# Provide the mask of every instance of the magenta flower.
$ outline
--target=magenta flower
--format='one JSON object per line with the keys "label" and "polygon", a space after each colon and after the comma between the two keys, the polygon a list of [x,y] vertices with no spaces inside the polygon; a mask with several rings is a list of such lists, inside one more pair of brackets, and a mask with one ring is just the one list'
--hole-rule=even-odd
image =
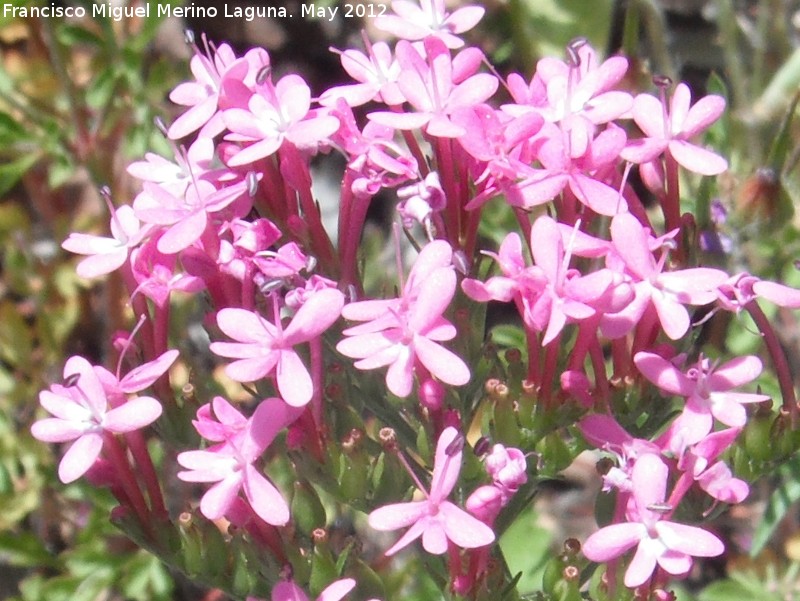
{"label": "magenta flower", "polygon": [[390,531],[411,526],[406,532],[384,555],[391,556],[421,536],[423,546],[430,554],[443,554],[447,549],[449,541],[462,548],[478,548],[492,543],[495,538],[493,531],[485,524],[447,500],[458,479],[462,457],[462,450],[457,440],[460,435],[454,427],[448,427],[442,432],[437,444],[430,494],[422,490],[426,500],[393,504],[381,507],[370,513],[368,520],[371,527],[381,531]]}
{"label": "magenta flower", "polygon": [[727,161],[715,153],[692,144],[688,140],[703,131],[719,118],[725,108],[725,99],[717,95],[706,96],[690,107],[691,93],[687,84],[679,83],[671,98],[669,112],[659,99],[649,94],[640,94],[634,99],[633,112],[634,121],[645,134],[644,138],[631,141],[622,153],[622,158],[635,163],[644,163],[654,160],[664,151],[668,151],[678,164],[691,171],[704,175],[716,175],[726,170],[728,166]]}
{"label": "magenta flower", "polygon": [[130,251],[142,242],[152,232],[153,227],[148,225],[142,226],[131,207],[126,205],[116,209],[112,216],[110,224],[111,238],[79,233],[72,233],[62,244],[62,248],[70,252],[88,256],[79,263],[76,269],[79,276],[86,278],[92,278],[107,274],[121,267],[128,258]]}
{"label": "magenta flower", "polygon": [[416,360],[434,376],[451,385],[462,385],[469,381],[471,371],[461,359],[437,343],[455,338],[456,331],[453,325],[442,316],[455,294],[456,276],[451,264],[452,250],[447,242],[437,239],[424,247],[410,273],[401,298],[395,299],[361,301],[346,305],[341,314],[347,319],[367,322],[344,330],[345,338],[337,344],[337,350],[344,355],[356,359],[355,367],[359,369],[373,369],[389,365],[386,378],[387,388],[397,396],[406,397],[412,392]]}
{"label": "magenta flower", "polygon": [[724,553],[724,544],[714,535],[700,528],[669,521],[659,508],[664,506],[669,470],[660,457],[654,454],[645,454],[637,459],[632,472],[633,493],[626,512],[629,522],[609,525],[592,534],[585,542],[582,549],[587,558],[596,562],[606,562],[617,558],[636,545],[637,549],[625,573],[624,582],[627,587],[634,588],[644,584],[651,576],[657,565],[671,575],[684,575],[691,569],[692,557],[713,557]]}
{"label": "magenta flower", "polygon": [[454,34],[460,34],[473,28],[481,20],[486,10],[478,6],[463,6],[450,14],[446,13],[445,0],[420,0],[420,6],[409,0],[392,0],[391,7],[396,15],[381,15],[375,19],[375,26],[379,29],[386,31],[402,39],[416,41],[432,36],[437,37],[451,49],[459,48],[464,45],[463,41]]}
{"label": "magenta flower", "polygon": [[42,391],[39,396],[40,404],[55,417],[39,420],[33,424],[31,430],[33,436],[41,441],[57,443],[74,441],[64,455],[59,465],[58,473],[61,481],[65,483],[72,482],[87,472],[96,461],[102,450],[104,433],[125,433],[140,429],[152,423],[161,415],[162,407],[156,399],[147,396],[133,398],[111,409],[103,384],[90,363],[81,356],[72,356],[65,364],[63,373],[65,384],[55,384],[47,391]]}
{"label": "magenta flower", "polygon": [[337,290],[328,288],[317,291],[300,307],[285,329],[278,317],[273,324],[254,312],[236,308],[224,308],[217,314],[217,324],[224,333],[237,342],[215,342],[210,345],[212,352],[224,357],[238,359],[226,367],[226,373],[233,379],[240,382],[256,381],[274,372],[278,390],[286,402],[297,407],[307,404],[311,399],[313,392],[313,384],[308,370],[293,347],[319,336],[337,320],[344,304],[344,295]]}
{"label": "magenta flower", "polygon": [[200,505],[201,513],[210,520],[222,518],[229,511],[243,488],[247,500],[255,513],[266,522],[273,525],[285,525],[290,519],[289,508],[278,489],[257,470],[254,464],[282,429],[294,421],[300,413],[277,398],[270,398],[261,402],[250,419],[246,419],[222,397],[215,397],[212,406],[219,423],[213,424],[207,407],[198,411],[198,432],[214,441],[223,441],[207,449],[182,452],[177,457],[178,463],[187,469],[178,473],[178,478],[187,482],[216,482],[203,496]]}

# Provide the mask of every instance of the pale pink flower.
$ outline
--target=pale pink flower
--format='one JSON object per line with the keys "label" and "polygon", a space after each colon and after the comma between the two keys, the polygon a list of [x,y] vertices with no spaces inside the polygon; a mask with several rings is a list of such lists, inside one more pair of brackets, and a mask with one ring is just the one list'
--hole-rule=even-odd
{"label": "pale pink flower", "polygon": [[98,458],[102,450],[104,433],[125,433],[140,429],[152,423],[161,415],[162,407],[156,399],[145,396],[132,398],[110,410],[108,397],[101,381],[91,364],[84,357],[72,356],[65,364],[63,373],[65,384],[55,384],[39,395],[40,405],[55,417],[39,420],[31,426],[32,435],[40,441],[56,443],[73,441],[60,462],[58,472],[60,480],[65,483],[72,482],[87,472]]}
{"label": "pale pink flower", "polygon": [[291,74],[283,77],[274,86],[268,81],[250,97],[247,108],[231,108],[223,112],[223,119],[230,133],[225,136],[226,140],[247,144],[228,161],[229,166],[240,166],[249,164],[273,154],[278,150],[285,140],[302,149],[313,149],[324,139],[335,133],[339,126],[339,119],[329,114],[311,112],[311,92],[305,81],[298,75]]}
{"label": "pale pink flower", "polygon": [[635,546],[637,550],[625,573],[624,582],[627,587],[634,588],[644,584],[658,565],[669,574],[680,576],[688,573],[692,565],[692,557],[713,557],[724,553],[724,544],[714,535],[700,528],[666,520],[660,508],[664,506],[669,470],[660,457],[654,454],[643,454],[634,464],[632,474],[633,493],[626,512],[628,522],[613,524],[600,529],[589,537],[582,547],[584,555],[592,561],[606,562],[616,558]]}
{"label": "pale pink flower", "polygon": [[430,493],[423,491],[426,500],[393,504],[381,507],[371,512],[368,519],[370,527],[382,531],[390,531],[411,526],[406,532],[385,554],[391,556],[421,536],[423,546],[428,553],[441,554],[446,552],[449,542],[464,548],[482,547],[493,542],[495,538],[493,531],[485,524],[447,500],[458,480],[462,458],[462,445],[458,444],[459,433],[454,427],[448,427],[442,432],[437,444]]}
{"label": "pale pink flower", "polygon": [[94,366],[94,370],[101,382],[109,401],[112,406],[117,406],[125,401],[125,395],[136,393],[146,389],[168,371],[179,355],[179,351],[174,349],[165,352],[152,361],[144,363],[133,369],[123,377],[119,378],[119,373],[113,374],[102,366]]}
{"label": "pale pink flower", "polygon": [[738,313],[749,303],[758,298],[763,298],[778,306],[793,309],[800,309],[800,290],[775,282],[763,280],[744,271],[732,277],[718,288],[718,302],[721,307],[729,311]]}
{"label": "pale pink flower", "polygon": [[200,239],[207,227],[210,215],[220,212],[247,193],[247,182],[243,180],[219,189],[207,180],[196,180],[193,185],[188,187],[182,195],[175,195],[159,185],[151,182],[144,182],[143,191],[135,198],[133,207],[135,215],[144,222],[167,227],[158,242],[158,250],[165,254],[175,254],[185,249]]}
{"label": "pale pink flower", "polygon": [[351,107],[359,106],[376,99],[389,106],[402,104],[405,100],[397,85],[397,79],[401,71],[399,63],[395,60],[388,45],[383,42],[378,42],[369,46],[369,56],[352,48],[340,53],[340,58],[342,66],[349,75],[359,83],[332,87],[325,91],[320,97],[319,101],[322,106],[334,106],[338,98],[342,98]]}
{"label": "pale pink flower", "polygon": [[337,343],[337,350],[344,355],[356,359],[355,367],[359,369],[373,369],[389,365],[386,380],[388,389],[397,396],[406,397],[412,392],[416,361],[422,364],[432,375],[448,384],[461,385],[469,381],[470,372],[463,360],[437,343],[455,338],[456,331],[453,325],[442,316],[455,294],[456,276],[452,264],[452,250],[448,243],[437,239],[424,247],[410,273],[401,297],[396,299],[360,301],[346,305],[341,313],[346,319],[367,322],[344,330],[346,338]]}
{"label": "pale pink flower", "polygon": [[481,19],[485,12],[484,8],[477,6],[463,6],[450,14],[446,13],[445,0],[420,0],[419,4],[410,0],[392,0],[391,7],[395,14],[378,16],[375,20],[375,26],[400,38],[413,41],[425,39],[429,36],[434,36],[440,39],[450,48],[454,49],[463,46],[465,42],[453,34],[460,34],[473,28]]}
{"label": "pale pink flower", "polygon": [[621,154],[623,159],[636,163],[646,163],[655,159],[662,153],[666,151],[684,168],[703,175],[715,175],[727,170],[728,164],[725,159],[713,152],[693,144],[688,141],[711,125],[725,110],[725,99],[717,95],[706,96],[690,107],[691,95],[689,87],[681,82],[673,92],[668,113],[661,100],[649,94],[640,94],[635,98],[633,108],[633,118],[646,137],[630,141]]}
{"label": "pale pink flower", "polygon": [[238,382],[250,382],[274,373],[278,390],[287,403],[293,406],[303,406],[312,399],[313,385],[311,377],[301,358],[294,349],[295,346],[318,337],[338,319],[344,304],[344,295],[337,290],[328,288],[314,293],[298,310],[285,329],[278,318],[272,323],[254,312],[236,308],[223,308],[217,315],[217,323],[221,331],[237,342],[215,342],[210,345],[212,352],[224,357],[237,359],[226,367],[227,375]]}
{"label": "pale pink flower", "polygon": [[282,429],[294,421],[299,415],[298,411],[286,405],[280,398],[270,398],[261,402],[251,418],[246,419],[222,397],[215,397],[211,405],[220,424],[212,426],[209,411],[198,412],[198,430],[204,437],[207,433],[212,441],[223,441],[207,449],[181,452],[177,457],[178,464],[187,469],[178,473],[178,478],[187,482],[216,482],[201,498],[200,510],[207,519],[214,520],[224,517],[239,496],[239,492],[243,489],[247,500],[255,513],[267,523],[278,526],[286,524],[290,518],[289,507],[278,489],[255,468],[254,464]]}
{"label": "pale pink flower", "polygon": [[85,259],[81,260],[76,269],[79,276],[86,278],[92,278],[107,274],[121,267],[127,260],[131,250],[137,246],[153,231],[153,227],[149,225],[142,225],[130,206],[124,205],[115,210],[110,222],[111,238],[79,233],[72,233],[62,244],[62,248],[70,252],[82,255],[88,255]]}

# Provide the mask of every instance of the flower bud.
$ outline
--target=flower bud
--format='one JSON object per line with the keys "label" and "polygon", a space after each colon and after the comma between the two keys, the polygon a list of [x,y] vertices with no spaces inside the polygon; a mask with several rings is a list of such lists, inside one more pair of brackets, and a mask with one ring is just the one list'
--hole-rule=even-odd
{"label": "flower bud", "polygon": [[485,459],[485,465],[487,472],[492,478],[497,486],[508,494],[512,494],[523,484],[527,481],[526,470],[527,466],[524,454],[518,448],[507,448],[500,444],[495,444],[491,452]]}
{"label": "flower bud", "polygon": [[468,498],[465,504],[468,511],[478,519],[487,524],[492,524],[499,513],[503,505],[503,494],[497,487],[489,485],[485,485],[476,489]]}
{"label": "flower bud", "polygon": [[445,390],[442,384],[435,380],[428,378],[419,386],[419,398],[421,405],[431,410],[438,410],[442,407],[445,395]]}

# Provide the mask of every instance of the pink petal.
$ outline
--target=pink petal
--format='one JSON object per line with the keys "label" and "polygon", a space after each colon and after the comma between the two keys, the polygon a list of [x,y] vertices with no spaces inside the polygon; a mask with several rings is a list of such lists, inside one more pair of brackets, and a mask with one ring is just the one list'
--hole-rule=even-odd
{"label": "pink petal", "polygon": [[290,516],[289,508],[286,502],[276,487],[259,473],[253,466],[248,464],[244,469],[243,483],[246,496],[251,506],[257,515],[266,522],[274,526],[282,526],[288,523]]}
{"label": "pink petal", "polygon": [[332,325],[341,314],[344,303],[344,296],[339,290],[327,288],[316,292],[302,305],[286,328],[283,337],[284,344],[292,346],[300,342],[306,342],[320,335]]}
{"label": "pink petal", "polygon": [[470,370],[463,360],[447,349],[423,336],[414,336],[414,350],[421,363],[436,377],[446,383],[456,386],[465,385],[471,378]]}
{"label": "pink petal", "polygon": [[396,553],[407,546],[422,535],[427,530],[429,526],[428,524],[429,520],[427,516],[423,516],[420,520],[415,522],[407,532],[396,541],[394,545],[383,554],[388,557]]}
{"label": "pink petal", "polygon": [[427,513],[428,505],[428,501],[414,501],[412,502],[391,504],[379,508],[371,512],[368,517],[368,522],[370,527],[376,530],[383,531],[390,531],[406,527],[416,522]]}
{"label": "pink petal", "polygon": [[103,443],[103,438],[101,434],[95,433],[86,433],[76,440],[69,448],[64,455],[59,465],[58,474],[61,481],[65,484],[71,483],[86,473],[94,464],[101,452]]}
{"label": "pink petal", "polygon": [[281,350],[279,354],[279,358],[277,362],[276,376],[278,389],[281,395],[288,404],[295,407],[301,407],[305,405],[311,400],[314,388],[312,380],[307,368],[297,353],[291,350]]}
{"label": "pink petal", "polygon": [[87,429],[86,425],[72,421],[56,418],[45,418],[34,423],[31,427],[31,433],[34,438],[43,442],[54,443],[66,442],[77,439],[85,433]]}
{"label": "pink petal", "polygon": [[278,335],[275,326],[252,311],[234,308],[224,308],[217,313],[217,324],[223,333],[235,340],[244,343],[267,344]]}
{"label": "pink petal", "polygon": [[414,372],[413,368],[414,354],[408,347],[397,345],[398,354],[387,370],[386,383],[389,390],[398,397],[405,398],[410,394],[413,386],[413,378]]}
{"label": "pink petal", "polygon": [[213,520],[222,518],[235,500],[242,485],[242,472],[234,472],[213,486],[205,493],[201,499],[200,508],[202,514],[208,519]]}
{"label": "pink petal", "polygon": [[158,241],[157,247],[160,252],[168,255],[175,254],[186,248],[198,240],[205,230],[207,223],[207,215],[205,210],[197,210],[192,213],[187,214],[179,221],[167,229]]}
{"label": "pink petal", "polygon": [[755,356],[742,356],[729,361],[713,370],[708,379],[710,388],[715,391],[722,391],[731,389],[750,382],[754,380],[761,374],[763,367],[761,360]]}
{"label": "pink petal", "polygon": [[605,562],[617,558],[639,542],[643,536],[646,536],[646,530],[641,523],[620,523],[604,527],[593,534],[584,542],[581,549],[584,555],[590,560],[596,562]]}
{"label": "pink petal", "polygon": [[689,137],[693,136],[707,128],[719,118],[725,110],[726,102],[723,97],[716,95],[709,95],[700,99],[696,104],[691,107],[687,116],[682,125],[682,133],[685,137]]}
{"label": "pink petal", "polygon": [[242,359],[229,364],[225,369],[226,374],[232,379],[239,382],[254,382],[268,375],[273,369],[277,363],[279,358],[279,351],[274,351],[262,357],[258,357],[250,359]]}
{"label": "pink petal", "polygon": [[443,524],[438,517],[425,520],[426,524],[422,536],[422,540],[423,548],[429,553],[437,555],[443,554],[447,551],[448,545],[448,541]]}
{"label": "pink petal", "polygon": [[138,392],[150,386],[170,368],[179,355],[179,351],[173,349],[166,352],[154,360],[131,370],[120,382],[120,387],[123,392],[130,393]]}
{"label": "pink petal", "polygon": [[667,393],[685,396],[689,396],[694,390],[695,384],[690,380],[674,365],[662,357],[652,353],[640,352],[635,355],[634,360],[637,368],[646,378]]}
{"label": "pink petal", "polygon": [[664,120],[664,109],[662,104],[659,99],[649,94],[640,94],[635,97],[632,111],[634,120],[639,127],[648,138],[664,139],[669,136],[669,132],[666,132],[666,126]]}
{"label": "pink petal", "polygon": [[437,504],[448,497],[457,482],[461,466],[462,456],[461,450],[448,455],[448,448],[460,434],[454,427],[447,427],[442,432],[438,440],[435,454],[430,496],[431,503]]}
{"label": "pink petal", "polygon": [[647,544],[650,539],[644,538],[640,543],[635,554],[628,567],[625,574],[624,581],[625,586],[631,588],[635,588],[645,583],[651,576],[656,567],[657,559],[655,544]]}
{"label": "pink petal", "polygon": [[668,149],[670,153],[677,162],[686,169],[699,174],[708,176],[720,174],[727,170],[728,166],[728,162],[718,154],[682,140],[674,140],[669,143]]}
{"label": "pink petal", "polygon": [[449,502],[445,501],[439,507],[441,517],[447,537],[458,546],[464,548],[476,548],[490,544],[496,539],[493,530],[486,524]]}
{"label": "pink petal", "polygon": [[334,582],[325,588],[320,594],[316,601],[339,601],[356,586],[356,581],[351,578],[345,578]]}
{"label": "pink petal", "polygon": [[120,433],[131,432],[146,426],[156,421],[162,412],[162,406],[156,399],[149,397],[137,397],[107,412],[102,423],[103,427],[111,432]]}
{"label": "pink petal", "polygon": [[668,521],[658,521],[655,526],[660,538],[670,549],[696,557],[714,557],[724,553],[725,547],[721,540],[716,536],[701,528]]}

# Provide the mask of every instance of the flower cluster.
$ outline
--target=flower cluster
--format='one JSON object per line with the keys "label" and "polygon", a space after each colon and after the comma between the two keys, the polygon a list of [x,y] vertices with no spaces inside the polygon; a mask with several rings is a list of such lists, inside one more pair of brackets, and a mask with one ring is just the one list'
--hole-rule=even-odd
{"label": "flower cluster", "polygon": [[[666,585],[668,577],[688,574],[693,558],[722,554],[721,538],[700,527],[675,521],[679,503],[695,485],[717,503],[738,503],[749,490],[722,459],[748,421],[744,405],[770,400],[767,395],[733,391],[759,377],[763,363],[754,355],[719,363],[691,345],[695,310],[749,312],[763,334],[789,413],[797,412],[788,367],[758,300],[799,308],[800,290],[699,264],[696,233],[681,215],[680,169],[711,176],[727,169],[727,161],[694,140],[724,112],[725,100],[712,94],[692,104],[689,87],[658,81],[659,93],[633,95],[622,85],[629,63],[620,55],[603,60],[583,39],[569,44],[566,60],[543,58],[529,79],[513,73],[502,82],[481,51],[459,37],[481,20],[483,9],[466,6],[448,15],[443,0],[398,0],[374,25],[402,39],[339,52],[342,65],[355,83],[326,89],[316,97],[298,74],[274,78],[269,53],[257,48],[238,58],[228,45],[196,47],[190,66],[195,80],[179,85],[169,98],[186,109],[167,130],[175,156],[148,155],[128,168],[142,186],[131,206],[111,207],[110,238],[73,233],[62,246],[84,257],[76,269],[89,279],[120,270],[136,318],[140,366],[121,379],[77,356],[66,361],[63,382],[40,394],[41,405],[54,416],[35,423],[32,434],[44,442],[73,442],[58,470],[64,483],[94,471],[152,534],[150,514],[169,517],[141,430],[168,412],[170,423],[196,408],[193,443],[180,442],[178,479],[203,485],[199,514],[248,535],[285,570],[268,576],[273,601],[307,598],[291,574],[308,575],[323,547],[297,552],[331,522],[316,494],[324,489],[338,501],[368,512],[367,525],[377,531],[408,530],[383,553],[388,558],[419,539],[425,552],[446,556],[453,591],[476,598],[489,591],[494,524],[518,492],[536,486],[534,476],[548,458],[540,443],[556,427],[567,427],[613,459],[604,472],[604,489],[616,491],[614,516],[583,547],[586,559],[606,563],[609,578],[629,549],[636,548],[623,576],[626,587]],[[251,397],[238,405],[220,395],[192,406],[194,390],[176,403],[165,374],[176,359],[170,308],[175,293],[203,295],[210,352]],[[395,197],[398,220],[419,252],[394,293],[378,293],[368,284],[359,254],[368,208],[379,193]],[[480,318],[489,300],[515,307],[525,342],[516,364],[486,367]],[[345,158],[336,232],[327,230],[312,189],[312,158],[337,152]],[[644,439],[629,435],[614,416],[620,397],[638,393],[654,407],[671,401],[677,409]],[[503,210],[520,226],[495,248],[479,248],[482,215]],[[463,449],[476,428],[496,442],[484,459],[485,474],[462,477]],[[346,555],[331,573],[318,599],[338,600],[355,587]],[[413,500],[399,500],[410,489],[382,471],[392,461],[407,466],[415,484]],[[516,376],[502,395],[482,399],[482,380],[499,375]],[[628,177],[635,169],[662,211],[647,210]],[[395,428],[379,459],[365,456],[382,425]],[[295,495],[282,491],[280,469],[291,469]],[[502,440],[500,422],[518,427],[513,441]],[[511,96],[504,105],[492,101],[501,85]],[[418,479],[426,466],[433,466],[429,488]],[[308,520],[317,525],[314,536],[299,531]],[[104,460],[112,463],[117,475],[100,474]],[[558,422],[566,414],[581,416],[579,422]],[[311,521],[299,513],[319,506]],[[151,386],[155,396],[135,396]]]}

